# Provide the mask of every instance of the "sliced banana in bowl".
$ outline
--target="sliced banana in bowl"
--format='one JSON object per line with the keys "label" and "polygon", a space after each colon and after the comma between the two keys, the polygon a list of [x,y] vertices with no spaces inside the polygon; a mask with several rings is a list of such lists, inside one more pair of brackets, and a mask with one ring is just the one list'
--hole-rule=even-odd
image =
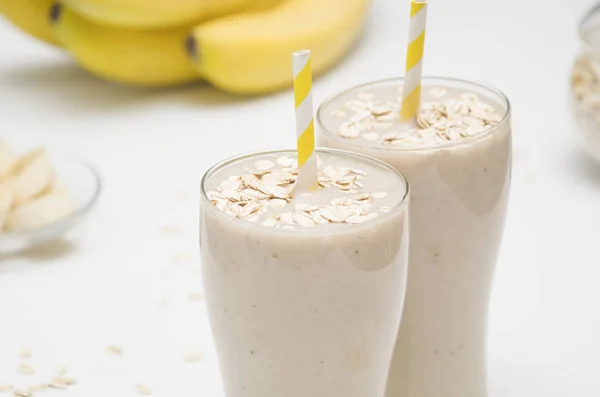
{"label": "sliced banana in bowl", "polygon": [[53,185],[55,178],[55,172],[54,167],[48,155],[44,149],[39,148],[31,151],[19,157],[6,172],[4,177],[6,185],[12,190],[16,207],[29,201],[33,200],[45,190],[49,188]]}
{"label": "sliced banana in bowl", "polygon": [[1,180],[17,159],[17,156],[11,148],[4,141],[0,139],[0,180]]}
{"label": "sliced banana in bowl", "polygon": [[5,225],[4,229],[10,232],[31,230],[35,230],[58,221],[66,217],[72,212],[73,208],[69,196],[60,193],[51,187],[48,192],[38,197],[26,202],[19,206],[9,213],[5,221]]}
{"label": "sliced banana in bowl", "polygon": [[95,204],[99,196],[101,188],[101,179],[96,169],[85,162],[56,156],[50,156],[44,149],[35,149],[19,157],[15,155],[2,173],[3,158],[9,158],[7,154],[14,153],[0,140],[0,255],[25,250],[62,237],[80,223]]}
{"label": "sliced banana in bowl", "polygon": [[13,194],[11,190],[7,186],[0,185],[0,229],[1,231],[5,223],[11,212],[12,205],[13,201]]}

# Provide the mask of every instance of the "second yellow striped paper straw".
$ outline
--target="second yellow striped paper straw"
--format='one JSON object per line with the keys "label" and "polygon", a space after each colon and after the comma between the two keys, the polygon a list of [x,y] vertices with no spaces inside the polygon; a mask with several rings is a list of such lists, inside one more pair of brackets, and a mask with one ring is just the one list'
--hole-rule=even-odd
{"label": "second yellow striped paper straw", "polygon": [[411,0],[410,22],[409,33],[409,43],[407,51],[405,80],[403,90],[403,96],[401,112],[401,118],[404,122],[415,118],[419,109],[421,100],[421,88],[422,68],[425,38],[427,13],[428,5],[427,0]]}
{"label": "second yellow striped paper straw", "polygon": [[315,152],[315,143],[314,120],[312,93],[312,83],[311,52],[307,50],[293,52],[294,89],[297,139],[298,163],[299,170],[295,189],[306,192],[311,190],[315,190],[318,186],[318,173],[317,160]]}

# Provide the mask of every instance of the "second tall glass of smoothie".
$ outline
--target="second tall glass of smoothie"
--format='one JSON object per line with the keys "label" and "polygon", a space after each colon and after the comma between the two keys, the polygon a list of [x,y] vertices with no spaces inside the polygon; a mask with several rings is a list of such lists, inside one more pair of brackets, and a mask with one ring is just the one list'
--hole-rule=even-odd
{"label": "second tall glass of smoothie", "polygon": [[510,106],[506,97],[496,89],[465,81],[441,78],[424,78],[423,83],[422,104],[417,123],[400,122],[399,111],[404,81],[399,79],[376,82],[350,89],[326,101],[318,111],[321,146],[355,151],[387,162],[405,175],[411,185],[411,233],[409,271],[406,301],[387,389],[386,397],[487,397],[486,366],[486,330],[490,292],[503,230],[510,182],[511,148]]}
{"label": "second tall glass of smoothie", "polygon": [[409,238],[408,225],[408,186],[403,177],[388,165],[362,155],[332,150],[316,150],[319,165],[318,188],[311,192],[293,191],[298,171],[295,151],[260,152],[231,159],[217,165],[207,172],[202,183],[201,229],[203,277],[208,311],[216,344],[226,397],[382,397],[393,352],[405,293]]}

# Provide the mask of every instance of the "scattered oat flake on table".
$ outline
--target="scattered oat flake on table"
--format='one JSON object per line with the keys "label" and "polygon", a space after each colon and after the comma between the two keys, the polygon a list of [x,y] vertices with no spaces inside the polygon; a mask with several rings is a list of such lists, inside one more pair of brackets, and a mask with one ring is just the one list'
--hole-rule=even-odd
{"label": "scattered oat flake on table", "polygon": [[46,384],[39,384],[31,386],[27,389],[32,393],[39,392],[46,390],[47,386]]}
{"label": "scattered oat flake on table", "polygon": [[152,394],[151,390],[147,387],[141,384],[138,384],[136,388],[138,394],[141,395],[150,395]]}
{"label": "scattered oat flake on table", "polygon": [[172,235],[181,233],[182,228],[178,225],[173,223],[172,224],[168,224],[163,226],[159,230],[161,234],[166,235]]}
{"label": "scattered oat flake on table", "polygon": [[11,384],[0,384],[0,394],[9,392],[10,391],[14,388],[13,387]]}
{"label": "scattered oat flake on table", "polygon": [[53,381],[48,384],[48,388],[49,387],[53,389],[62,390],[67,388],[68,386],[67,384]]}
{"label": "scattered oat flake on table", "polygon": [[193,350],[184,355],[183,360],[187,363],[194,363],[198,362],[202,360],[204,356],[203,352],[199,350]]}
{"label": "scattered oat flake on table", "polygon": [[63,376],[55,376],[52,381],[51,385],[54,385],[65,386],[61,388],[65,388],[68,386],[72,386],[76,384],[78,382],[75,378]]}
{"label": "scattered oat flake on table", "polygon": [[183,253],[177,253],[172,255],[171,259],[171,263],[175,265],[182,264],[188,262],[192,259],[192,255],[186,252],[181,252]]}
{"label": "scattered oat flake on table", "polygon": [[114,345],[110,345],[106,348],[106,352],[109,354],[117,356],[121,356],[123,354],[123,350],[119,347]]}
{"label": "scattered oat flake on table", "polygon": [[25,363],[21,363],[17,368],[17,371],[22,374],[27,376],[31,375],[35,373],[35,369],[30,365]]}
{"label": "scattered oat flake on table", "polygon": [[21,390],[17,390],[13,392],[13,395],[16,397],[31,397],[34,395],[30,392]]}
{"label": "scattered oat flake on table", "polygon": [[202,301],[203,299],[203,294],[198,292],[199,293],[189,293],[187,297],[188,301]]}
{"label": "scattered oat flake on table", "polygon": [[25,348],[20,351],[20,358],[23,359],[27,359],[32,357],[32,353],[30,349]]}

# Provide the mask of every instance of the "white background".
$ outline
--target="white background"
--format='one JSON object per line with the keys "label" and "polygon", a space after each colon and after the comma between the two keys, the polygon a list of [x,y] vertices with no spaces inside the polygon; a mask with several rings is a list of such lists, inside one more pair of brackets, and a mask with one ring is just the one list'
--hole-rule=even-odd
{"label": "white background", "polygon": [[[221,396],[221,391],[202,301],[188,301],[187,295],[201,291],[197,242],[197,194],[200,176],[210,164],[242,151],[294,145],[293,99],[290,92],[254,99],[236,99],[204,85],[157,91],[128,89],[103,82],[78,69],[63,53],[26,37],[0,21],[0,134],[21,150],[42,144],[53,151],[84,156],[99,166],[105,181],[105,191],[79,243],[72,246],[59,246],[25,255],[0,259],[0,381],[24,386],[47,380],[58,365],[65,364],[80,383],[60,395],[95,397],[135,395],[135,385],[143,382],[158,396]],[[514,154],[513,188],[505,238],[495,283],[490,324],[490,369],[491,397],[568,396],[600,396],[600,237],[600,170],[580,151],[567,103],[570,66],[578,49],[576,23],[592,2],[583,0],[431,1],[424,73],[487,81],[505,91],[514,108]],[[355,52],[341,65],[315,82],[315,102],[354,84],[402,74],[408,15],[408,1],[380,0],[374,3],[365,35]],[[18,351],[25,346],[35,352],[31,362],[38,370],[32,378],[17,374]],[[184,364],[183,355],[198,348],[206,354],[201,363]],[[114,343],[125,350],[123,357],[110,357],[104,349]]]}

